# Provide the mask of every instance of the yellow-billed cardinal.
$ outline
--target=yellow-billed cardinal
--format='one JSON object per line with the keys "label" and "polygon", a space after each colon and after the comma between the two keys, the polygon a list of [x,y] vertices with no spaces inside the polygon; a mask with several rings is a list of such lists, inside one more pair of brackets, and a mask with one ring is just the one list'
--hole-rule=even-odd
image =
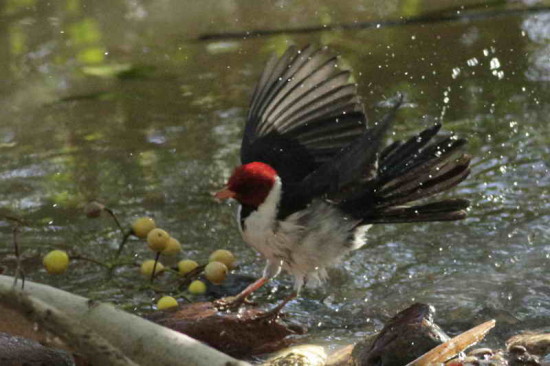
{"label": "yellow-billed cardinal", "polygon": [[274,56],[268,62],[253,93],[241,147],[241,165],[235,169],[224,189],[214,195],[219,199],[233,198],[240,203],[238,222],[244,241],[263,255],[267,261],[262,277],[234,298],[232,303],[237,304],[283,270],[294,276],[296,293],[305,284],[314,285],[325,280],[327,266],[335,265],[347,253],[364,245],[370,224],[453,220],[464,219],[469,202],[462,199],[447,199],[429,203],[417,202],[453,187],[466,178],[469,173],[470,157],[460,153],[465,139],[436,136],[441,126],[436,124],[405,141],[396,141],[382,149],[385,134],[402,100],[397,101],[392,111],[379,122],[367,123],[363,106],[356,93],[356,85],[349,82],[349,72],[337,69],[337,57],[326,49],[307,46],[300,50],[292,46],[279,58]]}

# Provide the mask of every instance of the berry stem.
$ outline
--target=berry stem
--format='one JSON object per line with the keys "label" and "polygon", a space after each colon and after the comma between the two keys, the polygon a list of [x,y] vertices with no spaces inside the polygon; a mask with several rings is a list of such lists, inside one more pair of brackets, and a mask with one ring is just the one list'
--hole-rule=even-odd
{"label": "berry stem", "polygon": [[123,236],[125,236],[126,235],[123,228],[120,223],[116,215],[110,208],[106,207],[103,209],[111,216],[120,230]]}
{"label": "berry stem", "polygon": [[116,256],[115,254],[115,259],[118,259],[128,239],[132,234],[132,230],[127,231],[129,232],[124,233],[124,235],[117,251]]}
{"label": "berry stem", "polygon": [[78,254],[71,254],[70,257],[73,260],[80,260],[90,262],[107,268],[111,268],[110,266],[105,263],[102,262],[92,258],[83,256]]}
{"label": "berry stem", "polygon": [[22,284],[21,285],[21,289],[24,289],[25,281],[25,274],[21,264],[20,249],[18,237],[19,233],[19,224],[20,223],[16,222],[13,228],[13,241],[14,251],[16,258],[16,268],[14,278],[13,287],[15,287],[17,283],[19,277],[21,277]]}
{"label": "berry stem", "polygon": [[157,252],[156,254],[155,261],[153,267],[153,268],[150,279],[150,283],[154,283],[153,282],[155,275],[157,265],[161,252]]}
{"label": "berry stem", "polygon": [[177,298],[181,298],[185,300],[186,302],[190,303],[194,302],[192,300],[187,297],[186,297],[184,292],[179,292],[181,293],[174,294],[173,297],[177,299]]}
{"label": "berry stem", "polygon": [[199,266],[184,275],[178,280],[179,284],[179,287],[186,287],[194,280],[198,278],[200,274],[204,271],[206,265],[199,265]]}

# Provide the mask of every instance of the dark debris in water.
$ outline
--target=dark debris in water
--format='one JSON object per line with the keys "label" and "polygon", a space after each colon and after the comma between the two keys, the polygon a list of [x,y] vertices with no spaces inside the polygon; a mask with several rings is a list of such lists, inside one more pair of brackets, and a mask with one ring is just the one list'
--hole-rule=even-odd
{"label": "dark debris in water", "polygon": [[68,353],[62,350],[46,347],[31,339],[14,336],[6,333],[0,333],[0,364],[4,366],[17,366],[21,365],[36,366],[67,366],[74,365],[72,358]]}
{"label": "dark debris in water", "polygon": [[265,313],[255,308],[242,310],[236,313],[218,311],[211,302],[189,304],[181,307],[175,311],[165,311],[152,314],[146,318],[159,324],[188,335],[232,356],[242,358],[276,351],[286,347],[292,343],[290,336],[304,333],[304,329],[297,325],[285,322],[281,317],[264,317]]}
{"label": "dark debris in water", "polygon": [[357,366],[404,365],[450,339],[445,333],[433,320],[435,309],[429,305],[416,303],[394,316],[376,337],[368,337],[357,344],[352,352],[351,357]]}

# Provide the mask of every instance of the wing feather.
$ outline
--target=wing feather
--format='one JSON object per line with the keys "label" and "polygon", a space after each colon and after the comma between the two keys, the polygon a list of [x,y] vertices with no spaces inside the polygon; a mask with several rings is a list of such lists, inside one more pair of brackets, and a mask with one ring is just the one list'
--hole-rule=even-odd
{"label": "wing feather", "polygon": [[[282,168],[286,170],[284,175],[289,183],[298,181],[335,155],[346,146],[365,132],[366,126],[366,119],[361,101],[357,96],[357,86],[349,82],[349,71],[342,71],[337,66],[337,57],[325,48],[317,48],[309,45],[301,49],[291,46],[280,58],[272,57],[267,63],[253,92],[242,143],[241,156],[242,163],[261,161],[271,165],[278,171]],[[300,168],[295,164],[294,159],[299,159],[302,163]],[[292,168],[303,170],[293,172]]]}

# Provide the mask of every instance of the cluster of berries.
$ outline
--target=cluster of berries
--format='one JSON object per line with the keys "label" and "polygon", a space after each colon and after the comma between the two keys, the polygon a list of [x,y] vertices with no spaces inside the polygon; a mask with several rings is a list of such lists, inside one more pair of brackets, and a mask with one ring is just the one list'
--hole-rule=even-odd
{"label": "cluster of berries", "polygon": [[[160,255],[173,256],[179,254],[182,250],[182,244],[166,231],[157,227],[156,222],[151,217],[140,217],[133,222],[129,234],[146,240],[149,249],[156,253],[156,258],[143,261],[140,266],[140,272],[152,279],[167,269],[159,260]],[[235,269],[235,257],[229,250],[219,249],[210,254],[208,264],[200,266],[198,262],[191,259],[180,260],[177,264],[177,270],[171,270],[178,273],[182,276],[189,276],[196,278],[203,272],[206,279],[214,284],[222,284],[230,270]],[[62,274],[67,270],[70,262],[69,254],[62,250],[51,250],[43,259],[43,263],[47,272],[51,274]],[[205,293],[207,289],[206,283],[198,279],[193,279],[186,290],[190,293],[196,295]],[[157,308],[161,310],[177,306],[177,300],[170,296],[163,296],[157,303]]]}

